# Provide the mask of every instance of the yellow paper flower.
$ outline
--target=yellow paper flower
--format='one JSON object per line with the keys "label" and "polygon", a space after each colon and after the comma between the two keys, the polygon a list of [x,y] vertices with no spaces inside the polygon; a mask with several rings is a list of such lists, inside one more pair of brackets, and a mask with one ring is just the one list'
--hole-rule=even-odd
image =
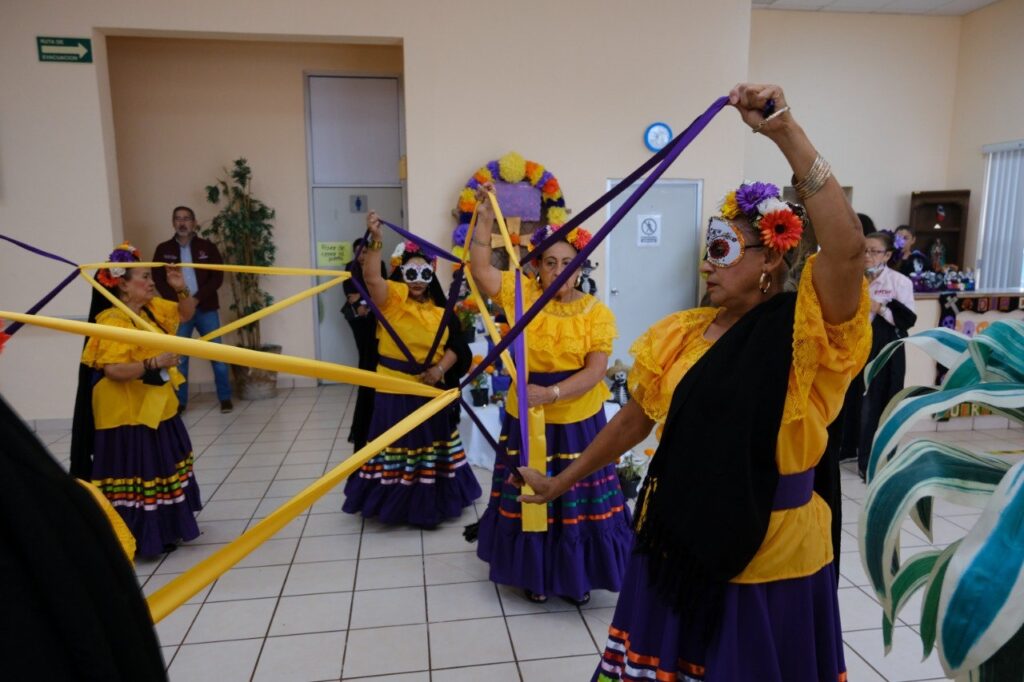
{"label": "yellow paper flower", "polygon": [[739,215],[740,211],[736,198],[736,191],[732,191],[726,194],[719,207],[721,216],[727,219],[734,219]]}
{"label": "yellow paper flower", "polygon": [[545,171],[544,166],[538,163],[527,161],[525,165],[525,169],[528,181],[533,185],[536,186]]}
{"label": "yellow paper flower", "polygon": [[547,210],[547,221],[549,225],[561,225],[568,222],[568,214],[564,207],[552,206]]}
{"label": "yellow paper flower", "polygon": [[509,183],[516,183],[522,181],[526,174],[526,161],[522,156],[513,151],[508,153],[499,159],[498,163],[501,179]]}
{"label": "yellow paper flower", "polygon": [[578,234],[578,228],[573,228],[566,236],[566,241],[571,244],[575,244]]}

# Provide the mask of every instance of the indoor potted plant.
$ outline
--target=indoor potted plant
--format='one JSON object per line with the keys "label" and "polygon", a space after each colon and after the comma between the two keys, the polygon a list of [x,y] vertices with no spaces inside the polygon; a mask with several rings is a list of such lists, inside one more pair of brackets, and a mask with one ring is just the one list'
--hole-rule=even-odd
{"label": "indoor potted plant", "polygon": [[[238,158],[230,171],[225,168],[226,178],[220,178],[205,188],[207,201],[222,208],[202,234],[218,245],[227,264],[251,266],[269,266],[274,263],[276,248],[273,239],[274,210],[253,196],[251,188],[252,172],[245,158]],[[258,311],[272,303],[273,297],[260,287],[259,274],[229,273],[229,278],[234,301],[229,307],[240,318]],[[237,391],[242,399],[251,400],[273,397],[276,392],[277,372],[246,367],[232,366]],[[260,323],[257,321],[238,329],[240,347],[267,352],[281,353],[281,346],[262,343]]]}
{"label": "indoor potted plant", "polygon": [[[915,592],[923,591],[919,631],[926,657],[935,647],[946,675],[957,680],[1020,680],[1024,662],[1024,548],[1024,462],[973,452],[955,443],[942,443],[922,438],[899,445],[917,419],[931,417],[965,401],[980,404],[1018,424],[1024,421],[1024,322],[999,320],[970,338],[946,328],[931,329],[887,345],[864,371],[869,383],[900,342],[917,345],[949,369],[941,387],[908,386],[890,401],[875,436],[867,471],[868,487],[859,522],[860,551],[866,574],[882,606],[882,635],[888,653],[896,620]],[[931,538],[933,499],[975,507],[981,512],[968,531],[946,547],[900,556],[900,532],[908,515]]]}
{"label": "indoor potted plant", "polygon": [[628,450],[620,457],[616,470],[625,500],[635,499],[638,495],[639,487],[646,469],[648,457],[638,457],[633,450]]}

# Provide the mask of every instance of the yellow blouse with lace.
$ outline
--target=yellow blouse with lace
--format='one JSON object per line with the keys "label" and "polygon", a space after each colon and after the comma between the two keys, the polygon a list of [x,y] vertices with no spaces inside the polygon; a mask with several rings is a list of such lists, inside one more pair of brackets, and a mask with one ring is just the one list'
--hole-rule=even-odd
{"label": "yellow blouse with lace", "polygon": [[[528,371],[547,373],[582,369],[588,354],[594,352],[611,353],[613,340],[617,335],[614,316],[609,308],[593,296],[585,294],[575,301],[564,303],[551,300],[526,328]],[[604,381],[599,381],[592,389],[580,396],[544,406],[545,422],[551,424],[564,424],[576,422],[593,416],[611,395]],[[510,271],[503,271],[498,301],[510,319],[515,308],[515,274]],[[536,280],[521,275],[524,312],[542,295],[542,289]],[[506,408],[510,416],[518,417],[517,399],[510,391]]]}
{"label": "yellow blouse with lace", "polygon": [[[833,326],[823,320],[819,300],[811,279],[814,257],[804,267],[798,290],[794,324],[793,355],[782,421],[776,444],[776,461],[780,475],[795,474],[814,468],[824,452],[827,440],[826,426],[838,415],[850,382],[866,361],[870,348],[869,300],[866,283],[862,291],[859,310],[852,320]],[[628,380],[631,396],[659,426],[659,437],[675,388],[682,376],[713,345],[703,337],[718,311],[712,308],[700,308],[672,314],[651,327],[630,349],[635,361]],[[809,503],[801,507],[773,512],[764,541],[749,566],[731,582],[758,583],[812,575],[833,560],[830,510],[825,502],[815,493]]]}
{"label": "yellow blouse with lace", "polygon": [[[444,310],[431,300],[420,303],[409,298],[409,289],[406,284],[387,280],[387,297],[380,310],[419,363],[423,361],[430,349],[442,320]],[[408,361],[389,334],[378,324],[379,354],[384,357],[405,362]],[[448,334],[446,329],[430,364],[434,364],[443,357]],[[379,365],[376,370],[379,374],[407,379],[410,375]]]}
{"label": "yellow blouse with lace", "polygon": [[[92,400],[96,429],[106,429],[132,425],[144,425],[154,429],[163,421],[177,414],[178,402],[175,389],[186,381],[175,367],[167,371],[171,379],[161,386],[143,384],[141,379],[118,381],[103,377],[94,385]],[[99,370],[110,364],[139,362],[160,355],[163,351],[90,336],[82,354],[82,363]],[[169,334],[175,334],[179,323],[178,307],[176,303],[155,297],[147,306],[159,326],[153,326]],[[118,308],[109,308],[98,315],[95,321],[99,324],[130,329],[138,329],[130,318]],[[143,312],[140,317],[149,320]]]}

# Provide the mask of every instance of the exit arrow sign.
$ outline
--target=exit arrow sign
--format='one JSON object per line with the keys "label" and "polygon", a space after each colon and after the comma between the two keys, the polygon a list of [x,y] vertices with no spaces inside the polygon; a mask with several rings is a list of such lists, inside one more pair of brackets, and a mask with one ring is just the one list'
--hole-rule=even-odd
{"label": "exit arrow sign", "polygon": [[42,62],[53,61],[83,63],[93,63],[92,54],[91,39],[85,38],[47,37],[37,36],[38,59]]}

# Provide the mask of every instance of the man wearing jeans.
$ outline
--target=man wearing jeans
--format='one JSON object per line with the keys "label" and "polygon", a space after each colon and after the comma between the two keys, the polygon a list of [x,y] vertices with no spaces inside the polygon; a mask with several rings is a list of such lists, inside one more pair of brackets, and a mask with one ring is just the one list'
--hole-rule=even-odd
{"label": "man wearing jeans", "polygon": [[[196,235],[196,222],[193,210],[185,206],[177,206],[172,213],[172,223],[175,233],[173,238],[158,245],[152,260],[156,262],[210,264],[223,264],[221,255],[213,243]],[[178,335],[187,338],[191,337],[194,329],[198,329],[200,335],[204,335],[220,327],[218,311],[219,303],[217,291],[223,282],[223,272],[202,269],[182,268],[187,288],[181,295],[194,297],[198,303],[192,319],[178,326]],[[221,362],[211,361],[221,413],[232,412],[231,391],[227,365]],[[168,300],[176,301],[179,295],[168,285],[164,268],[153,268],[152,278],[160,294]],[[188,397],[188,383],[178,388],[179,412],[185,409]],[[187,379],[189,357],[182,356],[179,369]],[[221,343],[219,337],[213,342]]]}

